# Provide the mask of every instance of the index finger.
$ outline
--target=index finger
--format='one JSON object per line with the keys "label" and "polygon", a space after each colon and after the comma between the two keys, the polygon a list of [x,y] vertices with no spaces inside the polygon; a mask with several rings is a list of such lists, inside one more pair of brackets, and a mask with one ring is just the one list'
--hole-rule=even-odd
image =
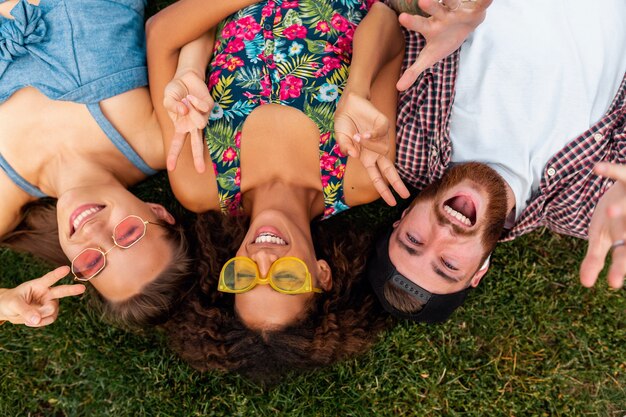
{"label": "index finger", "polygon": [[42,284],[47,287],[51,287],[53,285],[61,279],[69,274],[70,270],[69,266],[61,266],[49,272],[40,278],[36,280],[38,283]]}
{"label": "index finger", "polygon": [[178,158],[183,148],[186,136],[186,132],[175,132],[172,138],[169,151],[167,157],[166,165],[168,170],[171,171],[175,170]]}
{"label": "index finger", "polygon": [[390,206],[396,206],[396,201],[392,193],[383,178],[377,166],[375,164],[366,167],[367,172],[370,177],[375,188],[380,195],[386,203]]}
{"label": "index finger", "polygon": [[397,193],[404,199],[410,197],[410,193],[408,189],[403,182],[398,173],[394,165],[391,161],[386,158],[379,158],[378,163],[380,169],[388,182]]}
{"label": "index finger", "polygon": [[621,164],[617,164],[611,163],[601,162],[594,167],[594,171],[598,174],[602,176],[614,179],[619,181],[626,182],[626,166]]}
{"label": "index finger", "polygon": [[81,295],[86,289],[85,285],[81,284],[73,284],[71,285],[62,285],[50,288],[49,297],[46,297],[47,300],[54,299],[59,299],[71,296]]}

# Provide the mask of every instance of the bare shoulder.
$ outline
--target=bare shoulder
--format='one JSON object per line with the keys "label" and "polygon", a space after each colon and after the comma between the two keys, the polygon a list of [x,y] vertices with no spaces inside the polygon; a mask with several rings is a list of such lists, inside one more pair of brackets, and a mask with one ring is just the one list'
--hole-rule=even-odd
{"label": "bare shoulder", "polygon": [[16,186],[9,178],[4,171],[0,170],[0,191],[2,198],[0,201],[0,237],[15,229],[19,222],[22,207],[33,199]]}

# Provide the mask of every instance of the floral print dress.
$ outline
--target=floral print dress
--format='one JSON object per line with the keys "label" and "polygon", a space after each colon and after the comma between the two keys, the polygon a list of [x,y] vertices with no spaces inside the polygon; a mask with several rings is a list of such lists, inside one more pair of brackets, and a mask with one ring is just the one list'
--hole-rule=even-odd
{"label": "floral print dress", "polygon": [[269,103],[281,104],[299,109],[317,125],[320,133],[319,151],[321,176],[325,206],[324,219],[349,208],[344,201],[343,180],[347,158],[340,151],[334,137],[334,114],[338,100],[346,82],[352,53],[352,40],[356,27],[366,13],[370,2],[361,0],[266,0],[241,10],[223,21],[218,28],[215,49],[207,77],[209,90],[215,102],[205,134],[217,180],[220,204],[223,211],[232,214],[241,213],[240,160],[241,130],[248,115],[258,106]]}

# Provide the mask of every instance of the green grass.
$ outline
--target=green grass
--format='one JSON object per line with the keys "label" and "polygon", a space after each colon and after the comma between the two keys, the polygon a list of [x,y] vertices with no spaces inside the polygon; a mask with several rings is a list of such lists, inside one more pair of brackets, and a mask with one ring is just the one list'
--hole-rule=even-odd
{"label": "green grass", "polygon": [[[466,303],[443,325],[416,325],[403,322],[386,332],[372,350],[362,356],[315,373],[287,376],[284,382],[266,391],[235,375],[195,372],[165,348],[163,336],[157,333],[137,335],[107,326],[90,314],[81,298],[63,300],[57,323],[39,330],[5,324],[0,330],[0,416],[284,416],[444,416],[600,416],[623,417],[626,413],[626,299],[624,291],[609,291],[603,279],[593,290],[579,286],[577,272],[586,247],[585,242],[541,231],[499,246],[494,254],[491,270]],[[0,249],[0,287],[14,286],[48,271],[45,266],[26,256]],[[341,217],[346,227],[371,227],[373,222],[391,218],[396,212],[375,204]],[[172,197],[163,173],[134,189],[140,195],[172,206]],[[180,219],[185,211],[174,205],[174,211]]]}
{"label": "green grass", "polygon": [[[466,302],[445,325],[420,325],[401,323],[385,333],[373,349],[362,356],[318,372],[289,376],[278,386],[265,390],[235,375],[196,372],[172,354],[165,345],[161,333],[137,335],[107,326],[91,315],[82,299],[64,299],[57,323],[39,330],[6,324],[0,330],[0,416],[202,416],[254,416],[258,415],[323,416],[415,415],[420,416],[600,416],[623,417],[626,413],[626,299],[623,291],[610,291],[603,280],[593,290],[580,287],[576,274],[586,246],[585,242],[541,231],[499,246],[494,255],[491,271]],[[46,272],[46,267],[27,256],[0,250],[0,286],[12,286]],[[378,203],[352,211],[339,220],[348,227],[370,227],[372,223],[396,214]],[[137,194],[172,205],[164,173],[134,189]],[[180,217],[182,208],[173,207]]]}

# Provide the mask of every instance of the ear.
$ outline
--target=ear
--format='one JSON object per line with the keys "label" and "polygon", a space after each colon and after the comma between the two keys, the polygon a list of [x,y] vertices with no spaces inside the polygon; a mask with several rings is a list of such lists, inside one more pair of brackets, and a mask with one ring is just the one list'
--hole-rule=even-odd
{"label": "ear", "polygon": [[175,219],[174,218],[170,212],[163,206],[159,204],[153,203],[146,203],[155,215],[161,220],[163,220],[168,223],[172,225],[176,223]]}
{"label": "ear", "polygon": [[332,273],[331,269],[329,265],[325,260],[319,259],[317,262],[318,270],[317,281],[319,286],[325,291],[329,291],[332,287]]}
{"label": "ear", "polygon": [[475,287],[479,284],[483,276],[488,272],[490,264],[490,262],[489,257],[483,264],[481,267],[475,274],[470,281],[470,286]]}
{"label": "ear", "polygon": [[401,218],[393,223],[393,228],[397,228],[397,227],[400,223],[402,219],[403,219],[410,209],[408,208],[404,210],[403,211],[401,217]]}

